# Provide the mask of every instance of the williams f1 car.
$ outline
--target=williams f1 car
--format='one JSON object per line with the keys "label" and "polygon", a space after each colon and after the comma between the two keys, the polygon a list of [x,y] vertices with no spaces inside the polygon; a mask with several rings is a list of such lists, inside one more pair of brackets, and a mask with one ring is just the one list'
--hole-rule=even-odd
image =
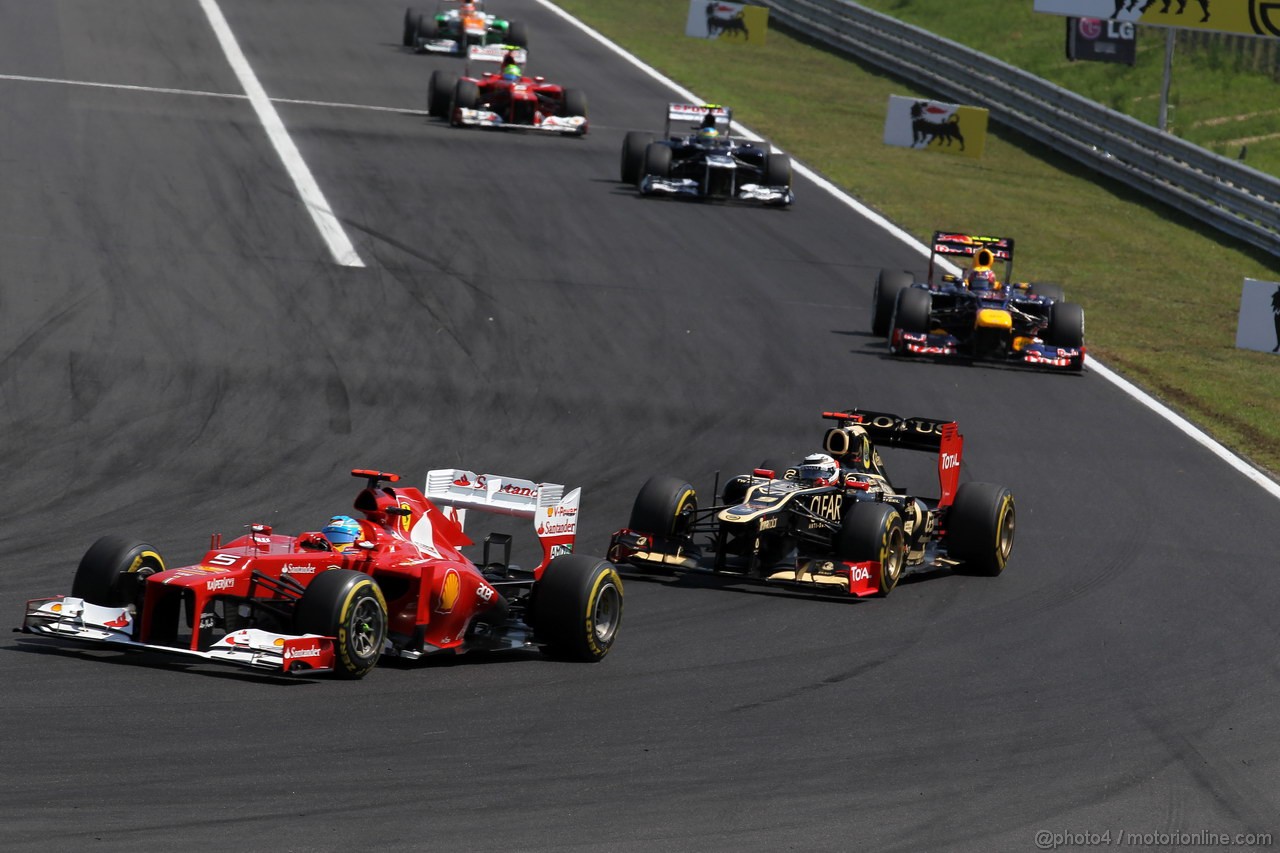
{"label": "williams f1 car", "polygon": [[[348,534],[341,538],[328,529],[288,537],[263,524],[252,524],[247,534],[225,543],[215,534],[209,551],[194,565],[170,569],[153,546],[116,536],[104,536],[91,546],[76,569],[70,595],[28,601],[22,632],[292,674],[332,672],[339,677],[362,678],[384,654],[413,660],[435,652],[539,648],[556,657],[586,661],[601,660],[612,647],[622,614],[623,588],[615,568],[604,560],[575,554],[580,489],[446,468],[429,472],[425,489],[393,487],[399,476],[365,469],[351,472],[367,482],[353,503],[363,520],[341,517]],[[461,551],[474,543],[464,531],[467,509],[531,519],[541,548],[541,562],[528,569],[510,563],[511,535],[491,533],[484,539],[482,560],[476,564]]]}
{"label": "williams f1 car", "polygon": [[[915,282],[911,273],[881,269],[873,292],[872,333],[888,336],[890,352],[895,355],[954,356],[1081,371],[1085,358],[1083,307],[1065,300],[1062,287],[1053,283],[1015,282],[1012,277],[1013,239],[942,232],[934,232],[928,274],[924,282]],[[939,257],[968,259],[971,266],[962,276],[941,272],[937,263]],[[1003,265],[1003,279],[997,273],[996,266]]]}
{"label": "williams f1 car", "polygon": [[[727,200],[754,201],[773,206],[787,206],[793,203],[791,159],[788,155],[731,136],[732,110],[723,106],[670,103],[663,138],[655,141],[651,132],[631,131],[625,135],[621,158],[621,181],[638,187],[640,194]],[[687,134],[673,133],[673,123],[678,125],[696,124],[698,128]]]}
{"label": "williams f1 car", "polygon": [[463,55],[473,46],[510,45],[528,48],[527,28],[522,23],[505,20],[484,11],[482,0],[455,2],[447,0],[438,5],[436,13],[430,16],[412,7],[406,9],[403,25],[403,45],[420,53],[429,52]]}
{"label": "williams f1 car", "polygon": [[[1003,572],[1013,545],[1016,515],[1013,494],[1004,486],[975,482],[959,483],[964,440],[953,422],[852,409],[822,414],[838,424],[825,432],[822,451],[798,461],[765,461],[759,469],[727,480],[720,498],[709,507],[701,507],[694,487],[681,478],[661,475],[648,479],[635,500],[628,526],[612,535],[608,555],[615,564],[645,572],[697,571],[746,580],[836,591],[860,597],[888,595],[906,573],[947,568],[990,576]],[[888,478],[878,447],[936,452],[940,494],[937,498],[913,495],[896,488]]]}
{"label": "williams f1 car", "polygon": [[[433,71],[430,79],[428,97],[428,115],[448,119],[454,127],[472,126],[509,129],[520,129],[583,136],[588,132],[587,101],[584,91],[547,82],[543,77],[529,77],[516,74],[487,72],[473,78],[469,73],[461,77],[455,73],[439,70]],[[523,64],[523,50],[499,47],[495,48],[472,48],[470,56],[472,60],[484,62],[499,61],[503,66]]]}

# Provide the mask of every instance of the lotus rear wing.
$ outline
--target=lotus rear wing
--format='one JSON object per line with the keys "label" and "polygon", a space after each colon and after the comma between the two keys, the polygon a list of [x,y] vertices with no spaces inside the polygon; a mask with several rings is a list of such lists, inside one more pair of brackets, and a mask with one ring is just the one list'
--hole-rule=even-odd
{"label": "lotus rear wing", "polygon": [[[894,414],[853,408],[843,411],[822,413],[824,418],[839,421],[841,427],[857,425],[865,429],[874,445],[937,453],[940,491],[939,506],[950,506],[958,489],[964,439],[955,422],[919,417],[902,417]],[[823,446],[829,446],[830,433],[838,430],[829,430]]]}
{"label": "lotus rear wing", "polygon": [[965,259],[974,257],[979,251],[984,249],[990,252],[993,262],[1003,262],[1005,269],[1002,281],[1012,281],[1012,266],[1014,254],[1014,238],[971,235],[955,232],[936,231],[933,235],[927,281],[932,285],[936,257],[942,256],[952,259],[960,258]]}
{"label": "lotus rear wing", "polygon": [[702,123],[708,115],[713,115],[717,128],[727,135],[732,125],[732,109],[724,106],[709,104],[702,105],[682,103],[669,103],[665,131],[666,138],[673,138],[672,129],[672,123]]}
{"label": "lotus rear wing", "polygon": [[533,519],[535,532],[543,549],[543,560],[535,570],[535,576],[540,577],[542,571],[554,556],[572,553],[576,539],[581,488],[576,488],[566,493],[564,486],[490,474],[481,474],[459,469],[436,469],[428,472],[424,493],[433,504],[454,508],[453,518],[461,528],[465,523],[465,510],[470,509],[497,514]]}

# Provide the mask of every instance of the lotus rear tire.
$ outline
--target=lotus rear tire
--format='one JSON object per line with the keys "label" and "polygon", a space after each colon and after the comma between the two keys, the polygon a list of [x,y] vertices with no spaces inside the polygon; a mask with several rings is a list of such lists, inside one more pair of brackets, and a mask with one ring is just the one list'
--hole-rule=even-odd
{"label": "lotus rear tire", "polygon": [[1006,487],[989,483],[969,482],[960,486],[946,519],[947,530],[946,541],[948,556],[961,562],[964,572],[996,577],[1005,569],[1013,544],[1016,525],[1016,510],[1012,492]]}

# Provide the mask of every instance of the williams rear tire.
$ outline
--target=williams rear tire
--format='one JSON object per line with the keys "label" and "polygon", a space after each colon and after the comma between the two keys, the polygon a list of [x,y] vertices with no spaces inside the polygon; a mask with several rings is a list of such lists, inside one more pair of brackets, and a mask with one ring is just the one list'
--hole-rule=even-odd
{"label": "williams rear tire", "polygon": [[608,561],[593,557],[571,554],[553,558],[534,588],[533,617],[535,636],[550,656],[561,659],[589,662],[599,661],[608,654],[614,642],[623,614],[623,586],[617,571]]}
{"label": "williams rear tire", "polygon": [[312,581],[297,604],[294,615],[294,627],[299,633],[318,634],[335,638],[335,675],[340,678],[359,679],[374,668],[383,652],[388,630],[387,606],[380,588],[371,576],[354,570],[332,569],[321,573]]}

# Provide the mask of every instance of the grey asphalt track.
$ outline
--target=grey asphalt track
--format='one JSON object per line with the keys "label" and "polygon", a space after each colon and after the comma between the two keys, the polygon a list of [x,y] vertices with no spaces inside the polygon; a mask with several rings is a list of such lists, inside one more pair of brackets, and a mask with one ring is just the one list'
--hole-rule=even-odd
{"label": "grey asphalt track", "polygon": [[596,666],[518,655],[381,666],[363,681],[293,680],[89,650],[57,650],[15,633],[0,642],[0,850],[602,850],[1032,850],[1038,833],[1280,832],[1277,502],[1096,375],[1062,376],[958,365],[892,362],[869,332],[870,287],[880,266],[923,270],[919,255],[803,180],[791,211],[642,200],[616,181],[623,132],[661,126],[668,91],[535,4],[492,0],[531,28],[531,72],[585,88],[593,130],[582,140],[456,130],[421,116],[429,71],[462,63],[399,48],[402,7],[387,0],[223,0],[221,8],[271,97],[391,109],[278,103],[280,115],[367,266],[334,266],[247,100],[15,79],[11,76],[238,94],[240,88],[195,0],[0,0],[0,157],[0,427],[5,455],[0,611],[16,627],[26,599],[67,591],[79,556],[103,532],[147,538],[175,565],[198,559],[211,533],[265,520],[283,531],[312,529],[355,497],[352,466],[397,471],[416,482],[432,467],[455,466],[584,486],[582,551],[601,553],[649,473],[676,473],[707,489],[715,473],[817,448],[821,410],[852,405],[957,420],[966,436],[966,477],[1008,484],[1018,499],[1018,537],[1010,569],[998,580],[944,575],[901,585],[889,599],[862,603],[676,580],[628,580],[625,622],[612,655]]}

